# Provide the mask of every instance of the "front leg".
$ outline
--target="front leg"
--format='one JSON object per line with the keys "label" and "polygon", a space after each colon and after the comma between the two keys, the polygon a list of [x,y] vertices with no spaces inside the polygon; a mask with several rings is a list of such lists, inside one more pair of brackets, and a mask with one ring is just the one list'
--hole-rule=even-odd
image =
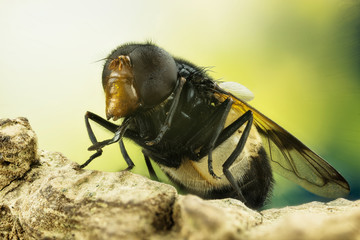
{"label": "front leg", "polygon": [[[86,162],[79,166],[82,168],[86,167],[91,161],[100,156],[101,156],[102,152],[102,147],[112,143],[109,141],[113,141],[117,139],[115,138],[119,138],[120,149],[123,156],[128,166],[125,170],[130,170],[135,166],[133,162],[129,156],[126,150],[123,142],[121,138],[122,138],[123,133],[120,131],[125,131],[123,130],[119,131],[124,124],[120,126],[117,125],[110,122],[91,112],[87,112],[85,115],[85,122],[88,133],[90,139],[93,144],[89,149],[96,150],[96,151]],[[104,142],[98,142],[92,129],[90,124],[89,119],[97,123],[101,126],[114,133],[115,133],[115,135],[113,139],[102,141]]]}
{"label": "front leg", "polygon": [[110,139],[105,140],[101,142],[96,142],[91,146],[87,149],[91,151],[95,150],[99,150],[106,146],[119,141],[121,140],[125,132],[129,126],[129,125],[132,120],[131,116],[130,118],[126,118],[122,124],[116,129],[114,133],[114,137]]}
{"label": "front leg", "polygon": [[[92,143],[93,144],[97,144],[98,142],[94,133],[91,127],[89,120],[90,119],[112,132],[115,131],[115,130],[118,126],[112,123],[111,123],[97,115],[91,112],[86,112],[85,117],[85,123],[88,134],[89,137]],[[84,168],[93,160],[98,157],[102,155],[102,149],[99,149],[92,155],[90,157],[87,161],[80,165],[80,168]]]}
{"label": "front leg", "polygon": [[159,143],[168,129],[171,127],[172,120],[178,105],[182,89],[186,81],[187,80],[183,77],[181,77],[178,85],[172,95],[174,95],[173,103],[172,104],[166,118],[164,123],[163,123],[159,132],[156,138],[150,141],[148,141],[145,143],[149,146],[151,146]]}

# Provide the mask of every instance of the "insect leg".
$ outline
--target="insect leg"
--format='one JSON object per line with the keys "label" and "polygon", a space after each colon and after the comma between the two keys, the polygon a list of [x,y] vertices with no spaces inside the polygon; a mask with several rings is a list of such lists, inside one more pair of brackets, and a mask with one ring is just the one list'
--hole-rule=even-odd
{"label": "insect leg", "polygon": [[80,168],[84,168],[93,160],[98,157],[102,155],[102,151],[101,149],[97,151],[97,152],[90,156],[90,158],[82,164],[81,163]]}
{"label": "insect leg", "polygon": [[[92,143],[95,145],[99,143],[96,138],[94,133],[91,127],[89,120],[90,119],[97,123],[108,130],[115,133],[119,127],[119,126],[110,122],[91,112],[86,112],[85,117],[85,122],[89,137]],[[128,154],[125,148],[124,144],[122,140],[121,139],[119,143],[120,145],[120,149],[123,156],[128,166],[129,167],[125,170],[131,170],[134,166],[134,164]],[[97,152],[90,156],[90,157],[86,162],[79,166],[82,168],[86,167],[92,160],[102,155],[102,149],[100,148],[95,150]]]}
{"label": "insect leg", "polygon": [[[98,142],[93,131],[89,122],[89,118],[90,119],[94,121],[100,125],[103,126],[109,130],[112,131],[114,126],[111,125],[116,125],[109,122],[97,115],[91,112],[86,112],[85,117],[85,123],[88,134],[89,137],[92,143],[95,144]],[[90,157],[87,161],[80,165],[80,168],[84,168],[85,167],[94,159],[102,155],[102,149],[99,149],[92,155]]]}
{"label": "insect leg", "polygon": [[239,126],[239,127],[245,123],[246,122],[247,122],[246,126],[236,147],[227,160],[224,162],[223,167],[223,172],[226,177],[239,196],[239,199],[245,203],[246,203],[246,201],[242,193],[241,188],[233,176],[229,169],[236,159],[239,156],[243,149],[249,135],[253,120],[253,115],[251,111],[249,110],[239,118],[236,121]]}
{"label": "insect leg", "polygon": [[208,152],[208,170],[211,175],[215,178],[221,178],[214,173],[212,163],[213,159],[212,158],[212,152],[215,146],[215,144],[218,138],[224,127],[226,119],[231,108],[233,102],[231,98],[228,98],[224,103],[225,105],[226,103],[225,108],[219,121],[215,127],[216,128],[214,133],[209,143],[208,144],[205,148],[201,149],[200,156],[202,151]]}
{"label": "insect leg", "polygon": [[154,170],[149,157],[144,153],[144,152],[143,150],[144,159],[145,157],[145,162],[149,172],[150,178],[154,180],[159,181],[159,180],[156,174],[155,170]]}
{"label": "insect leg", "polygon": [[156,138],[150,141],[148,141],[145,143],[149,146],[159,143],[166,132],[170,127],[173,117],[177,108],[181,93],[184,83],[185,85],[186,79],[183,77],[181,77],[178,85],[174,92],[174,99],[166,118]]}
{"label": "insect leg", "polygon": [[127,118],[126,118],[123,123],[119,126],[117,128],[115,132],[114,133],[114,137],[110,139],[102,141],[103,142],[97,142],[88,148],[88,150],[92,151],[93,150],[98,150],[106,146],[119,141],[121,140],[130,123],[132,119],[131,117]]}
{"label": "insect leg", "polygon": [[[213,171],[212,160],[212,150],[218,145],[216,145],[218,137],[221,136],[224,125],[229,112],[231,108],[233,102],[231,98],[228,98],[218,107],[202,126],[185,144],[187,146],[191,146],[193,151],[198,148],[197,142],[202,142],[205,140],[207,141],[206,145],[202,146],[202,147],[199,153],[194,153],[193,159],[198,160],[202,158],[208,154],[208,168],[209,172],[213,177],[217,177]],[[209,135],[209,129],[215,129],[212,131]]]}
{"label": "insect leg", "polygon": [[[88,119],[90,119],[98,124],[103,127],[112,132],[115,132],[116,130],[119,126],[115,124],[108,121],[94,113],[87,111],[85,115],[85,122],[88,127],[89,123]],[[90,130],[92,131],[90,127],[89,125]],[[87,128],[88,129],[88,133],[89,133],[89,129]],[[93,132],[92,135],[94,135]]]}
{"label": "insect leg", "polygon": [[135,165],[128,154],[126,150],[122,139],[119,142],[120,148],[120,152],[121,150],[122,155],[128,166],[125,170],[124,168],[125,171],[131,170]]}

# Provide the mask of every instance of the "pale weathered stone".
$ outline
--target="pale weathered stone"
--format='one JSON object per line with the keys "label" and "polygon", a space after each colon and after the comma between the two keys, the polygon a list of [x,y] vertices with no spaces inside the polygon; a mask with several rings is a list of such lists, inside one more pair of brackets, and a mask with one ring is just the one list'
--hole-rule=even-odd
{"label": "pale weathered stone", "polygon": [[271,240],[304,239],[334,240],[339,239],[360,239],[360,200],[354,202],[343,199],[338,199],[328,203],[313,202],[299,206],[287,207],[280,209],[271,209],[263,211],[262,212],[264,219],[264,223],[250,230],[250,231],[246,233],[246,239],[267,239]]}
{"label": "pale weathered stone", "polygon": [[13,120],[0,120],[0,212],[0,239],[161,239],[307,239],[360,239],[360,201],[354,202],[342,199],[327,203],[314,202],[298,206],[266,210],[259,212],[249,209],[242,203],[234,199],[212,200],[204,200],[193,195],[179,196],[174,187],[125,171],[112,173],[80,169],[77,163],[72,162],[59,153],[37,150],[36,138],[26,119],[20,118]]}
{"label": "pale weathered stone", "polygon": [[174,209],[174,218],[175,224],[173,231],[186,239],[239,239],[242,233],[254,226],[261,223],[261,215],[257,212],[248,208],[241,202],[233,199],[229,199],[205,201],[193,195],[188,195],[186,196],[179,196],[178,200],[175,204]]}
{"label": "pale weathered stone", "polygon": [[141,176],[126,172],[113,173],[94,171],[90,171],[79,169],[78,165],[69,161],[60,154],[40,151],[39,166],[29,172],[24,179],[20,179],[21,185],[17,184],[14,190],[11,184],[0,193],[1,205],[5,208],[10,210],[12,216],[19,219],[22,231],[26,232],[29,238],[37,239],[46,237],[58,239],[118,239],[126,237],[136,237],[143,238],[152,234],[167,231],[173,224],[171,217],[172,208],[176,197],[176,190],[171,186],[149,180]]}
{"label": "pale weathered stone", "polygon": [[0,189],[4,188],[7,185],[13,180],[17,178],[21,178],[30,168],[30,165],[36,162],[37,145],[37,141],[36,136],[34,132],[31,128],[27,119],[23,118],[18,118],[14,120],[6,119],[0,119]]}

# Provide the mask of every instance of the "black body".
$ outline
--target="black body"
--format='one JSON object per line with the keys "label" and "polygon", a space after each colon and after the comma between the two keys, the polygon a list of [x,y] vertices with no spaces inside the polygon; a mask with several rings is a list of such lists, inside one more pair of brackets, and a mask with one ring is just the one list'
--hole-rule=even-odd
{"label": "black body", "polygon": [[[160,96],[161,100],[157,99],[149,104],[143,103],[131,116],[127,116],[120,127],[107,121],[92,113],[86,113],[86,122],[90,138],[94,145],[89,149],[98,151],[81,167],[84,167],[102,152],[101,148],[116,141],[120,141],[121,151],[131,170],[134,165],[127,154],[121,138],[123,136],[132,140],[143,148],[143,152],[151,175],[155,174],[149,161],[149,157],[161,166],[177,169],[184,163],[185,159],[190,159],[195,162],[208,155],[209,159],[209,172],[216,178],[212,171],[212,162],[218,159],[212,159],[211,154],[222,143],[243,125],[247,123],[238,145],[228,151],[234,152],[226,161],[223,166],[224,173],[229,182],[228,186],[209,189],[205,195],[195,189],[188,189],[185,183],[180,182],[168,175],[172,181],[185,190],[205,198],[236,198],[246,203],[249,207],[258,208],[262,206],[270,193],[273,181],[271,168],[264,149],[260,149],[258,155],[252,159],[250,169],[241,177],[230,173],[229,168],[244,148],[252,123],[252,115],[250,111],[242,116],[230,126],[224,128],[224,123],[232,104],[231,99],[220,102],[213,94],[217,92],[224,93],[222,89],[217,86],[216,82],[207,75],[205,70],[181,59],[173,58],[176,66],[177,76],[175,84],[172,79],[169,84],[161,84],[168,92],[171,87],[171,93],[166,96]],[[113,139],[98,143],[92,131],[88,119],[92,119],[117,135]],[[103,82],[108,72],[108,64],[119,55],[128,54],[141,45],[127,45],[125,50],[115,50],[109,57],[105,65],[103,75]],[[180,83],[181,78],[187,80]],[[152,98],[147,95],[147,100]]]}
{"label": "black body", "polygon": [[[174,99],[172,98],[168,99],[156,107],[149,109],[139,111],[133,116],[134,118],[124,136],[131,139],[144,148],[146,154],[157,163],[170,167],[178,168],[182,162],[182,158],[186,156],[197,162],[199,155],[194,151],[202,146],[206,146],[210,140],[214,133],[216,124],[219,120],[223,111],[223,105],[213,97],[215,86],[213,81],[206,75],[204,71],[180,60],[176,60],[178,71],[186,77],[186,82],[182,89],[178,105],[170,128],[164,135],[161,141],[157,145],[148,146],[146,142],[156,138],[166,118]],[[209,125],[205,130],[204,125]]]}

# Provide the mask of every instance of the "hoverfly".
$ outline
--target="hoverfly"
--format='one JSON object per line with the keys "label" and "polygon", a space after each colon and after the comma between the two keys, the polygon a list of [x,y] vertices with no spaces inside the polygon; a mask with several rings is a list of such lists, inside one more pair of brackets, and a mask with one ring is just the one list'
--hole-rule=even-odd
{"label": "hoverfly", "polygon": [[[207,73],[206,68],[201,68],[185,60],[173,57],[163,49],[151,43],[137,44],[123,44],[113,51],[106,59],[102,75],[102,80],[106,101],[106,118],[115,120],[124,118],[120,126],[112,123],[91,112],[87,112],[85,116],[86,126],[92,145],[88,150],[97,151],[80,167],[85,167],[95,158],[101,156],[103,147],[119,141],[121,152],[128,166],[126,170],[132,169],[135,165],[127,153],[123,141],[123,137],[130,139],[141,147],[151,177],[158,179],[149,159],[154,161],[172,182],[189,192],[205,198],[225,198],[229,197],[239,199],[252,209],[261,207],[270,194],[273,182],[272,170],[316,194],[325,197],[334,198],[346,195],[350,190],[348,183],[332,166],[284,129],[245,102],[253,97],[252,93],[240,84],[214,81]],[[114,133],[114,138],[98,142],[90,125],[89,119]]]}

